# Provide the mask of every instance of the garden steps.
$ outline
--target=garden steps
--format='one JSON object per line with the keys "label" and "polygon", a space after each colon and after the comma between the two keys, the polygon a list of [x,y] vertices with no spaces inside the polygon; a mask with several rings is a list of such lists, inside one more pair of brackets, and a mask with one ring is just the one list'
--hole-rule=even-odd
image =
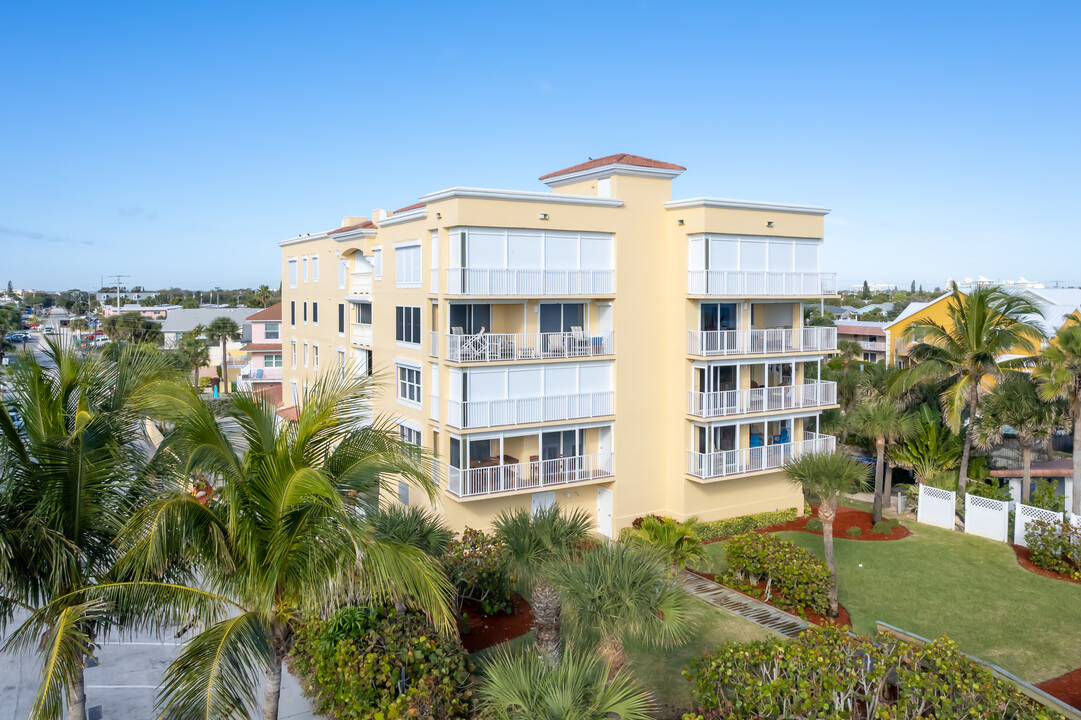
{"label": "garden steps", "polygon": [[755,599],[684,570],[680,574],[679,578],[682,585],[690,594],[714,606],[722,609],[785,637],[794,638],[809,627],[810,623]]}

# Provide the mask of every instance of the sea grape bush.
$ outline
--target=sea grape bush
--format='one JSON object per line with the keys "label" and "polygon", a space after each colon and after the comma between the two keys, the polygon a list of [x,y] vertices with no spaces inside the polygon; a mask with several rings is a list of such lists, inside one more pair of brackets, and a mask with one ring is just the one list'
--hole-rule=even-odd
{"label": "sea grape bush", "polygon": [[719,582],[743,589],[754,588],[762,579],[767,582],[766,597],[778,604],[799,610],[806,609],[825,616],[829,608],[829,587],[830,577],[828,567],[811,552],[772,534],[751,533],[736,536],[727,541],[726,550],[729,569],[727,575],[717,578]]}
{"label": "sea grape bush", "polygon": [[1062,574],[1081,581],[1081,531],[1069,521],[1056,522],[1034,521],[1026,527],[1025,540],[1029,550],[1032,563],[1040,568]]}
{"label": "sea grape bush", "polygon": [[740,534],[756,529],[789,522],[797,518],[797,508],[790,508],[785,510],[765,512],[756,514],[700,523],[696,527],[696,532],[702,541],[717,539]]}
{"label": "sea grape bush", "polygon": [[482,612],[489,615],[501,612],[513,612],[515,608],[512,595],[513,585],[510,575],[507,551],[501,541],[494,536],[475,529],[466,528],[461,537],[452,542],[443,558],[443,564],[456,591],[458,604],[469,600],[481,608]]}

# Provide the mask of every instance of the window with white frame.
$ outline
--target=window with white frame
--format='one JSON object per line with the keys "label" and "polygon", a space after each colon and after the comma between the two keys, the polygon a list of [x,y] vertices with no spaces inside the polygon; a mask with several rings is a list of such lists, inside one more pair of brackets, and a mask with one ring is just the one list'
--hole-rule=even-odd
{"label": "window with white frame", "polygon": [[288,280],[290,288],[297,288],[298,284],[298,269],[297,258],[287,260],[288,266]]}
{"label": "window with white frame", "polygon": [[419,405],[421,402],[421,369],[417,367],[398,365],[398,399]]}
{"label": "window with white frame", "polygon": [[277,323],[266,323],[264,326],[264,338],[268,340],[275,340],[280,339],[280,325]]}
{"label": "window with white frame", "polygon": [[421,308],[417,306],[396,306],[396,340],[402,343],[421,344],[421,322],[420,318]]}
{"label": "window with white frame", "polygon": [[421,247],[419,243],[395,247],[395,261],[396,283],[398,287],[420,287],[421,281]]}
{"label": "window with white frame", "polygon": [[292,402],[295,407],[298,403],[298,388],[296,380],[291,380],[291,392]]}
{"label": "window with white frame", "polygon": [[264,367],[271,368],[281,368],[283,365],[283,359],[281,354],[268,354],[264,356]]}
{"label": "window with white frame", "polygon": [[409,505],[409,485],[404,481],[398,479],[398,498],[400,503],[404,505]]}
{"label": "window with white frame", "polygon": [[382,247],[374,247],[372,250],[372,257],[371,261],[373,269],[373,274],[375,279],[382,279]]}
{"label": "window with white frame", "polygon": [[311,255],[311,265],[312,281],[318,281],[319,271],[319,257],[316,255]]}
{"label": "window with white frame", "polygon": [[343,289],[346,287],[348,263],[346,259],[339,259],[338,266],[338,279],[339,289]]}
{"label": "window with white frame", "polygon": [[344,303],[338,303],[338,332],[340,336],[344,336],[345,332],[345,320],[346,316]]}
{"label": "window with white frame", "polygon": [[344,380],[346,372],[347,360],[346,351],[340,348],[337,350],[339,373],[339,378]]}
{"label": "window with white frame", "polygon": [[399,426],[400,437],[407,443],[415,446],[419,448],[422,446],[422,431],[418,428],[404,423],[400,423]]}
{"label": "window with white frame", "polygon": [[292,369],[296,369],[297,367],[298,354],[297,349],[297,344],[295,340],[290,340],[291,352],[291,365]]}
{"label": "window with white frame", "polygon": [[296,322],[296,301],[290,301],[290,316],[291,326],[295,328]]}
{"label": "window with white frame", "polygon": [[303,342],[303,364],[305,368],[308,367],[308,351],[309,347],[307,342]]}
{"label": "window with white frame", "polygon": [[308,259],[306,256],[301,259],[302,261],[302,281],[307,283],[308,279]]}
{"label": "window with white frame", "polygon": [[370,302],[355,303],[355,309],[354,322],[365,325],[372,325],[372,308]]}
{"label": "window with white frame", "polygon": [[313,301],[312,306],[312,320],[314,325],[318,325],[318,319],[319,321],[318,312],[318,302]]}
{"label": "window with white frame", "polygon": [[308,303],[305,301],[302,305],[302,320],[305,325],[308,321]]}
{"label": "window with white frame", "polygon": [[319,344],[312,344],[312,350],[313,368],[317,370],[319,369]]}

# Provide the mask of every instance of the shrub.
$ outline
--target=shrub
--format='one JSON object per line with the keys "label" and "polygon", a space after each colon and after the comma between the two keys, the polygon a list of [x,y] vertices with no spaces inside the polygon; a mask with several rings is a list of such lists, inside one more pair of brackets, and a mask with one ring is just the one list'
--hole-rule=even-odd
{"label": "shrub", "polygon": [[684,720],[787,718],[877,717],[904,720],[991,717],[1018,720],[1061,720],[1061,716],[1038,706],[1006,683],[995,678],[988,669],[965,657],[948,637],[922,646],[909,644],[883,632],[872,638],[850,635],[843,629],[826,627],[805,632],[795,640],[766,640],[745,644],[727,643],[713,653],[694,659],[682,675],[693,684],[692,696],[699,712],[685,715]]}
{"label": "shrub", "polygon": [[198,387],[201,389],[209,388],[212,384],[212,378],[208,377],[198,377]]}
{"label": "shrub", "polygon": [[852,526],[845,530],[845,534],[854,537],[862,535],[862,529],[857,526]]}
{"label": "shrub", "polygon": [[696,531],[698,520],[693,517],[683,522],[677,522],[671,519],[662,519],[652,516],[643,519],[639,529],[630,529],[627,533],[621,532],[620,540],[629,544],[656,548],[663,553],[667,560],[677,568],[696,563],[705,557],[705,551]]}
{"label": "shrub", "polygon": [[512,612],[515,608],[512,596],[513,591],[506,548],[496,537],[467,527],[461,537],[452,542],[444,557],[444,564],[449,577],[457,592],[458,611],[462,602],[468,600],[476,604],[484,613],[489,615],[501,612]]}
{"label": "shrub", "polygon": [[873,533],[882,534],[890,534],[896,526],[887,520],[881,520],[873,524],[872,531]]}
{"label": "shrub", "polygon": [[1003,501],[1009,501],[1013,499],[1008,485],[1000,485],[995,477],[984,481],[970,481],[966,486],[966,493],[974,496],[978,496]]}
{"label": "shrub", "polygon": [[668,519],[663,516],[661,516],[654,514],[649,514],[651,515],[636,517],[632,522],[631,527],[636,530],[640,529],[643,522],[646,518],[651,518],[662,521]]}
{"label": "shrub", "polygon": [[1030,552],[1030,557],[1033,564],[1040,568],[1069,576],[1075,579],[1081,580],[1081,531],[1070,522],[1064,521],[1055,523],[1043,521],[1034,521],[1026,527],[1025,540]]}
{"label": "shrub", "polygon": [[344,607],[327,620],[309,618],[298,627],[292,652],[294,670],[302,677],[301,684],[313,692],[320,713],[336,719],[417,717],[468,718],[470,707],[470,668],[467,655],[458,640],[440,635],[421,613],[409,611],[400,616],[393,608],[371,607]]}
{"label": "shrub", "polygon": [[728,574],[719,580],[724,583],[753,590],[760,580],[767,580],[765,595],[767,601],[774,592],[780,596],[778,604],[796,609],[806,608],[823,615],[827,612],[830,578],[827,566],[811,552],[772,534],[762,534],[750,532],[731,538],[726,546],[729,569]]}
{"label": "shrub", "polygon": [[718,539],[745,533],[758,528],[767,527],[795,520],[797,516],[797,508],[792,508],[784,510],[767,512],[707,522],[700,522],[696,528],[699,538],[704,541]]}
{"label": "shrub", "polygon": [[901,525],[899,518],[891,518],[887,521],[890,525],[892,529],[895,529]]}
{"label": "shrub", "polygon": [[819,532],[823,531],[823,525],[821,520],[816,517],[812,517],[807,521],[804,529]]}
{"label": "shrub", "polygon": [[1036,480],[1036,487],[1031,494],[1029,504],[1036,507],[1057,512],[1063,512],[1065,507],[1065,498],[1056,493],[1056,484],[1046,480]]}

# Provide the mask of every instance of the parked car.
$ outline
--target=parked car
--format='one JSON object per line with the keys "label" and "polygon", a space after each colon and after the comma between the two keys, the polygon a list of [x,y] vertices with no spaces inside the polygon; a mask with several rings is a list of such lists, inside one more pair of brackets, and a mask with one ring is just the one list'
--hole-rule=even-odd
{"label": "parked car", "polygon": [[57,331],[55,327],[51,326],[46,326],[43,331],[45,335],[56,335]]}
{"label": "parked car", "polygon": [[10,333],[4,338],[9,342],[15,344],[29,342],[29,334],[20,332],[16,332],[14,333]]}

